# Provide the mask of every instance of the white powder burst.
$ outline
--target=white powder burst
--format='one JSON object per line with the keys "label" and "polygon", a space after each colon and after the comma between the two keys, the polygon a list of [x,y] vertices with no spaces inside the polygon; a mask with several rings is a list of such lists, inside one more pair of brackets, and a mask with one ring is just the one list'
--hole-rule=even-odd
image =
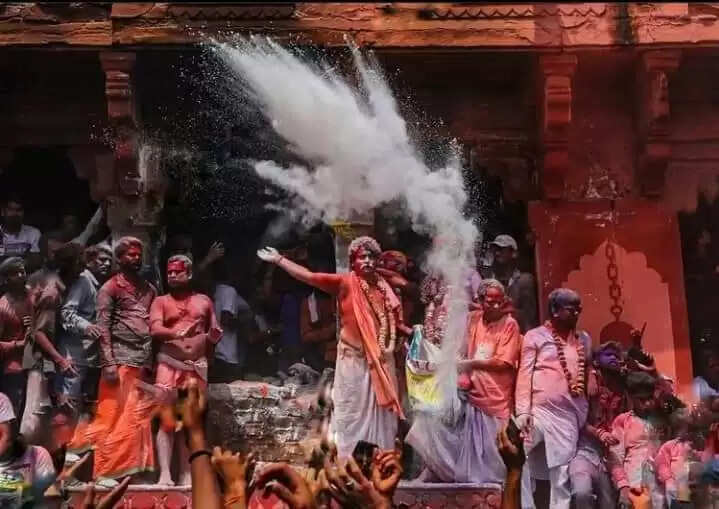
{"label": "white powder burst", "polygon": [[[212,42],[213,50],[235,74],[242,93],[256,103],[274,129],[310,167],[296,165],[284,167],[273,161],[255,162],[255,169],[259,175],[297,196],[303,214],[331,223],[358,214],[364,214],[390,202],[402,204],[402,213],[408,216],[415,231],[443,239],[435,244],[427,259],[428,269],[440,273],[452,288],[463,289],[468,275],[474,266],[474,246],[478,233],[474,224],[462,212],[467,199],[457,149],[443,168],[433,172],[427,167],[408,134],[405,121],[399,113],[395,99],[376,61],[364,58],[358,49],[350,44],[361,87],[354,87],[331,68],[303,58],[267,38],[237,39],[230,43]],[[454,291],[450,304],[440,377],[445,385],[447,403],[456,399],[456,378],[455,361],[465,330],[468,303],[465,291]]]}

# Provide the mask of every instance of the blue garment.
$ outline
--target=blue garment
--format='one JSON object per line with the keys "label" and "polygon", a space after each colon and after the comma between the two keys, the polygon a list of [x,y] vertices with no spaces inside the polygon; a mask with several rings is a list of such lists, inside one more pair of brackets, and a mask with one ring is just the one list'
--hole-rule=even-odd
{"label": "blue garment", "polygon": [[282,296],[280,312],[280,318],[282,326],[282,331],[280,341],[281,347],[298,347],[301,345],[300,322],[300,313],[301,297],[290,293],[287,293]]}

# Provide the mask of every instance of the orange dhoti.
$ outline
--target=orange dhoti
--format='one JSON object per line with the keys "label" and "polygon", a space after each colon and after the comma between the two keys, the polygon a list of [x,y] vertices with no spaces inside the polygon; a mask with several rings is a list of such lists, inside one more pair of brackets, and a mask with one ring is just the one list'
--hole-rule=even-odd
{"label": "orange dhoti", "polygon": [[157,357],[158,362],[156,376],[155,385],[163,391],[162,400],[162,410],[160,414],[160,425],[167,432],[174,431],[176,427],[174,405],[177,395],[176,390],[181,387],[191,379],[195,379],[202,391],[207,389],[207,362],[205,358],[194,361],[180,361],[160,352]]}
{"label": "orange dhoti", "polygon": [[97,411],[93,420],[86,426],[79,425],[68,449],[77,452],[94,448],[94,468],[93,477],[120,478],[137,473],[154,471],[155,467],[154,446],[151,428],[151,423],[156,405],[152,395],[139,387],[142,369],[138,367],[126,366],[118,366],[118,382],[112,385],[104,379],[100,380]]}

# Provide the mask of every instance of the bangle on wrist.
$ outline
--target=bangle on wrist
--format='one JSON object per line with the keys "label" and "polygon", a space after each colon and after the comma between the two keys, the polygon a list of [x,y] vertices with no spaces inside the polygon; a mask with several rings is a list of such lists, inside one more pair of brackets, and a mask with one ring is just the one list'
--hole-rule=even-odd
{"label": "bangle on wrist", "polygon": [[276,266],[277,264],[278,266],[285,257],[282,255],[280,255],[280,256],[276,262]]}
{"label": "bangle on wrist", "polygon": [[212,456],[211,452],[209,450],[205,449],[201,449],[200,450],[193,452],[189,457],[187,462],[191,464],[197,457],[205,455],[209,457],[208,458]]}

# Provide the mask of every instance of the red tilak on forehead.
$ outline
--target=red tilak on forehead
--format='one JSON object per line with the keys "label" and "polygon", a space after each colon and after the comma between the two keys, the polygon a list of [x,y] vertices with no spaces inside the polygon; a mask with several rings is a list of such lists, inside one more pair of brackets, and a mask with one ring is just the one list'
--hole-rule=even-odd
{"label": "red tilak on forehead", "polygon": [[168,272],[171,271],[186,271],[186,265],[184,262],[180,261],[174,261],[170,263],[169,263],[167,268]]}

